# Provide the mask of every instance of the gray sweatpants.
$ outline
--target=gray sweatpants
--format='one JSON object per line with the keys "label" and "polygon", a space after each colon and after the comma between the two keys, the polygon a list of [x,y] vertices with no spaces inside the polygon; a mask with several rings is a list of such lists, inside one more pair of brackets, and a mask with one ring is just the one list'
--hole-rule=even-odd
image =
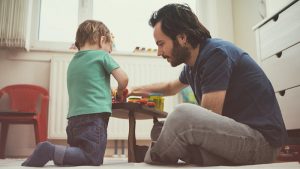
{"label": "gray sweatpants", "polygon": [[170,113],[167,118],[162,129],[162,131],[156,143],[152,144],[146,154],[145,159],[145,163],[156,164],[162,163],[171,164],[177,163],[179,159],[188,163],[206,166],[223,165],[242,165],[268,163],[273,162],[277,155],[280,148],[275,148],[269,145],[261,133],[244,124],[237,122],[232,119],[212,112],[199,106],[187,103],[183,103],[175,107],[174,112]]}

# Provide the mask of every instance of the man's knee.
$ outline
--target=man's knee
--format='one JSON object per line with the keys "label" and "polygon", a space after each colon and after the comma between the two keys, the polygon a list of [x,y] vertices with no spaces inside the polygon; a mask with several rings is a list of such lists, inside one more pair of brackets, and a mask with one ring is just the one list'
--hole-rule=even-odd
{"label": "man's knee", "polygon": [[172,126],[172,128],[176,127],[177,126],[179,127],[186,123],[190,118],[194,118],[192,117],[192,113],[189,111],[189,107],[193,104],[182,103],[184,104],[180,104],[175,107],[173,112],[169,114],[166,120],[165,125]]}
{"label": "man's knee", "polygon": [[181,104],[180,104],[175,107],[173,112],[168,115],[168,119],[179,119],[177,118],[184,119],[188,119],[196,117],[194,116],[199,116],[208,111],[200,106],[193,104],[187,103],[183,103]]}
{"label": "man's knee", "polygon": [[187,103],[183,103],[181,104],[180,104],[175,107],[173,112],[169,114],[165,123],[167,123],[164,125],[169,125],[176,128],[177,127],[181,128],[185,125],[190,125],[194,123],[194,121],[198,125],[202,123],[202,121],[204,125],[207,118],[207,115],[211,113],[206,109],[200,106],[192,104]]}

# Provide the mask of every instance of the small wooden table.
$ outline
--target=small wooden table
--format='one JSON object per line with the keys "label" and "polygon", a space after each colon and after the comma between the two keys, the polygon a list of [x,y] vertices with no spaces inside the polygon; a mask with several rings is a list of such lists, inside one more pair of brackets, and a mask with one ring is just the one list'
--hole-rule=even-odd
{"label": "small wooden table", "polygon": [[120,118],[125,119],[129,119],[129,124],[128,145],[128,162],[136,162],[135,151],[136,144],[135,129],[136,119],[148,119],[159,118],[163,118],[167,117],[167,113],[153,108],[149,108],[148,106],[137,103],[113,103],[112,106],[112,117]]}

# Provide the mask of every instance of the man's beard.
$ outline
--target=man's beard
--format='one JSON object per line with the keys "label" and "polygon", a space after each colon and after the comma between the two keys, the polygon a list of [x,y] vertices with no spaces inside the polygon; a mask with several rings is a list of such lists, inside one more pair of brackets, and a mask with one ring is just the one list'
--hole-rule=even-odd
{"label": "man's beard", "polygon": [[174,40],[173,43],[173,48],[172,53],[173,57],[173,61],[170,62],[172,63],[170,63],[172,67],[175,67],[185,62],[187,62],[185,61],[191,57],[191,53],[189,49],[186,47],[181,46],[177,40]]}

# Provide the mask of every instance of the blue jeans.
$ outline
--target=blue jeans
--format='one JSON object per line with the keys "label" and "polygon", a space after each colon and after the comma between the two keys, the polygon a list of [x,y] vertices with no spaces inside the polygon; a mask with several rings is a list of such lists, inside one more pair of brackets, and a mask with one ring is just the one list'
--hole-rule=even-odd
{"label": "blue jeans", "polygon": [[109,119],[109,113],[98,113],[96,114],[82,115],[69,118],[68,121],[68,125],[66,129],[67,135],[67,141],[70,146],[65,148],[57,146],[56,145],[54,157],[54,162],[59,165],[71,165],[75,166],[84,165],[95,165],[95,166],[103,164],[103,160],[106,147],[107,139],[107,127]]}
{"label": "blue jeans", "polygon": [[166,163],[169,164],[176,163],[179,159],[185,162],[205,166],[228,165],[242,165],[268,163],[273,162],[279,152],[279,148],[273,147],[267,142],[262,134],[246,125],[238,122],[232,119],[215,113],[196,105],[184,103],[177,106],[173,112],[168,115],[161,132],[156,142],[150,146],[146,154],[145,159],[145,163],[156,164]]}

